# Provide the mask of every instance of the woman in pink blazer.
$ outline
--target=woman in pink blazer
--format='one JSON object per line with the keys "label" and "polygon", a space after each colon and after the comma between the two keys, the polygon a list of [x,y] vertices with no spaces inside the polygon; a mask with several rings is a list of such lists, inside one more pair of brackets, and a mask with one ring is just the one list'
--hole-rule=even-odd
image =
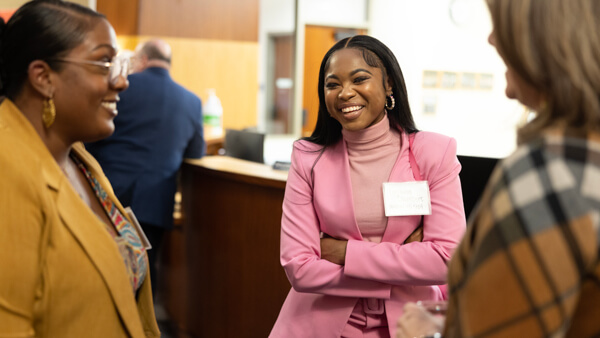
{"label": "woman in pink blazer", "polygon": [[[409,107],[402,72],[392,52],[378,40],[368,36],[355,36],[340,41],[329,50],[321,64],[318,89],[320,104],[317,125],[312,135],[295,143],[283,206],[281,238],[281,261],[292,287],[271,333],[271,337],[386,337],[395,336],[395,324],[405,302],[423,300],[442,300],[444,296],[440,286],[446,282],[447,263],[465,230],[465,219],[459,177],[460,165],[456,157],[456,143],[454,139],[434,133],[417,132]],[[412,182],[422,180],[428,182],[432,214],[386,217],[384,203],[393,200],[382,192],[383,182]],[[417,241],[406,240],[415,233],[422,235]]]}

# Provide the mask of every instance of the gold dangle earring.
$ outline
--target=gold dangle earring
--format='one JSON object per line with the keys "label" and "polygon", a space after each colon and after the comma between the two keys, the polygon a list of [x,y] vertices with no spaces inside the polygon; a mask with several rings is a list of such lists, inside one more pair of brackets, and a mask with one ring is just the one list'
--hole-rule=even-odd
{"label": "gold dangle earring", "polygon": [[[385,107],[388,111],[392,110],[395,106],[395,100],[392,94],[391,94],[387,97],[386,98]],[[390,103],[388,106],[388,99],[389,98]]]}
{"label": "gold dangle earring", "polygon": [[54,123],[56,115],[56,111],[53,99],[54,98],[50,97],[45,100],[44,99],[43,107],[43,111],[42,118],[45,128],[48,128]]}

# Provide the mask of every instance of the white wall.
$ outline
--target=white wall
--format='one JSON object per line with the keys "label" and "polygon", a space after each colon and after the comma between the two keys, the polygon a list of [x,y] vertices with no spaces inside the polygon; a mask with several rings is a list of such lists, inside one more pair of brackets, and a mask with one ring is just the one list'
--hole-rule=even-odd
{"label": "white wall", "polygon": [[[24,4],[25,3],[31,1],[29,0],[0,0],[0,9],[10,9],[17,8]],[[81,4],[82,5],[87,6],[93,9],[96,9],[96,0],[69,0],[69,1]]]}
{"label": "white wall", "polygon": [[[456,24],[450,17],[452,0],[371,0],[372,17],[370,34],[378,38],[391,48],[396,56],[404,73],[412,111],[419,129],[438,132],[455,137],[458,143],[459,154],[495,157],[504,157],[515,149],[515,126],[524,111],[523,107],[515,101],[509,100],[504,96],[505,80],[505,66],[493,47],[486,42],[491,28],[491,22],[484,0],[460,0],[463,10],[462,20]],[[429,89],[422,86],[424,70],[493,74],[494,81],[491,90],[438,89]],[[434,114],[423,114],[423,99],[437,101],[437,108]]]}
{"label": "white wall", "polygon": [[299,22],[306,24],[345,27],[343,26],[354,27],[365,25],[367,18],[366,11],[368,4],[368,0],[299,0]]}
{"label": "white wall", "polygon": [[266,85],[268,65],[268,48],[269,36],[272,34],[291,34],[294,32],[295,12],[295,0],[260,0],[259,17],[259,61],[258,84],[259,90],[257,104],[257,120],[257,129],[262,132],[266,129],[266,114],[267,106],[266,102],[267,98]]}

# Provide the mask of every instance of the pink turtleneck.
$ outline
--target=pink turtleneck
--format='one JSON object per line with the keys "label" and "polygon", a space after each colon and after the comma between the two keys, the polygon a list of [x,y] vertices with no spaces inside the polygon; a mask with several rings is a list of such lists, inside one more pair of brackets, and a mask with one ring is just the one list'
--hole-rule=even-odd
{"label": "pink turtleneck", "polygon": [[401,145],[399,133],[390,128],[387,113],[383,119],[374,125],[359,131],[350,131],[343,129],[342,134],[347,147],[350,170],[350,174],[356,221],[363,237],[367,241],[380,243],[387,223],[384,211],[382,184],[388,181],[390,174],[400,152]]}

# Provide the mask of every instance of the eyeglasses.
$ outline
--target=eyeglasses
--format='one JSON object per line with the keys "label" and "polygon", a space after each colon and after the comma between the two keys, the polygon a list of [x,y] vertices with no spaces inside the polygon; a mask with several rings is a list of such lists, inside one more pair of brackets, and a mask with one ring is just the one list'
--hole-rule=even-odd
{"label": "eyeglasses", "polygon": [[109,81],[111,85],[116,85],[119,79],[119,76],[127,77],[130,67],[131,62],[129,58],[119,55],[114,58],[112,62],[108,62],[85,60],[69,58],[57,58],[49,59],[49,61],[54,61],[71,63],[80,64],[87,64],[102,67],[109,76]]}

